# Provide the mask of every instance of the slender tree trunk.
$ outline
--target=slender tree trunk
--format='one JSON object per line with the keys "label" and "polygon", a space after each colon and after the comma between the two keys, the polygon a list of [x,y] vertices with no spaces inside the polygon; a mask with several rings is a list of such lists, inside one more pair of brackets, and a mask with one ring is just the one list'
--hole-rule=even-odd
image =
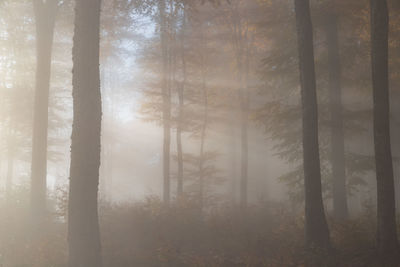
{"label": "slender tree trunk", "polygon": [[55,17],[57,10],[58,0],[49,0],[44,2],[40,0],[33,0],[36,23],[36,48],[37,54],[36,77],[34,104],[33,133],[32,140],[31,182],[31,210],[33,218],[39,219],[45,214],[46,206],[46,186],[47,164],[47,146],[48,124],[49,86],[50,88],[51,65],[52,49],[55,21]]}
{"label": "slender tree trunk", "polygon": [[372,64],[373,98],[374,104],[374,134],[377,187],[377,246],[378,252],[382,259],[393,266],[397,266],[399,249],[396,228],[395,207],[394,184],[390,137],[389,102],[389,87],[388,64],[388,44],[389,20],[388,9],[386,0],[371,0],[371,38],[372,52],[371,50]]}
{"label": "slender tree trunk", "polygon": [[238,76],[238,82],[239,86],[238,93],[240,108],[240,157],[240,205],[242,209],[246,209],[247,205],[248,191],[247,193],[248,183],[248,104],[249,98],[247,85],[244,84],[243,74],[246,70],[246,66],[248,58],[246,58],[248,55],[246,50],[247,46],[247,36],[248,30],[247,26],[243,26],[241,15],[239,11],[239,7],[236,3],[234,7],[234,15],[233,25],[234,43]]}
{"label": "slender tree trunk", "polygon": [[329,67],[329,93],[331,117],[331,157],[333,186],[333,209],[334,217],[339,220],[346,220],[348,216],[347,194],[346,185],[345,156],[345,147],[343,123],[342,85],[341,84],[341,67],[339,50],[338,29],[338,21],[336,13],[329,13],[327,19],[326,31],[327,39]]}
{"label": "slender tree trunk", "polygon": [[163,122],[163,199],[164,203],[168,206],[170,201],[170,143],[171,135],[170,131],[171,107],[171,97],[169,84],[168,79],[168,43],[166,13],[166,5],[165,0],[159,0],[158,4],[159,8],[160,16],[161,40],[162,64],[162,88],[163,110],[162,118]]}
{"label": "slender tree trunk", "polygon": [[182,130],[184,122],[184,94],[187,78],[186,64],[185,41],[186,19],[186,10],[184,5],[183,7],[183,21],[182,23],[180,48],[182,64],[182,73],[183,79],[181,84],[178,89],[179,106],[178,110],[179,110],[177,130],[177,148],[178,168],[178,172],[177,193],[178,197],[181,197],[183,194],[183,169],[184,171],[182,140]]}
{"label": "slender tree trunk", "polygon": [[324,212],[321,188],[321,180],[318,135],[318,117],[314,58],[312,25],[311,20],[309,2],[308,0],[295,0],[296,21],[298,40],[299,66],[301,86],[303,121],[303,154],[305,197],[305,229],[306,243],[308,247],[312,247],[316,246],[325,250],[330,248],[330,241],[329,232]]}
{"label": "slender tree trunk", "polygon": [[250,52],[248,47],[247,32],[244,40],[246,43],[246,48],[244,72],[245,76],[244,84],[241,89],[240,95],[241,109],[241,188],[241,206],[243,209],[247,209],[248,195],[248,127],[249,105],[249,91],[248,84]]}
{"label": "slender tree trunk", "polygon": [[177,130],[176,134],[177,142],[177,159],[178,165],[177,186],[177,194],[178,198],[182,197],[183,193],[183,158],[182,137],[182,128],[184,99],[183,95],[184,87],[183,83],[178,89],[179,107],[179,114]]}
{"label": "slender tree trunk", "polygon": [[202,25],[200,31],[201,53],[200,59],[201,69],[201,89],[203,101],[203,120],[201,128],[200,138],[199,173],[199,195],[200,207],[201,211],[203,210],[205,197],[205,166],[206,158],[205,151],[206,135],[208,124],[208,114],[209,110],[208,103],[208,93],[206,80],[207,76],[206,69],[206,56],[207,42],[204,35],[204,30]]}
{"label": "slender tree trunk", "polygon": [[202,82],[203,104],[204,111],[203,116],[203,122],[201,130],[200,141],[200,148],[199,171],[199,195],[200,207],[202,210],[204,206],[205,190],[205,183],[204,179],[206,178],[205,175],[204,165],[206,161],[205,155],[205,151],[206,133],[208,125],[208,95],[206,83],[205,70],[204,71],[205,66],[203,66]]}
{"label": "slender tree trunk", "polygon": [[248,194],[248,141],[248,92],[242,92],[240,97],[241,99],[241,183],[240,190],[241,202],[241,206],[244,210],[247,208]]}
{"label": "slender tree trunk", "polygon": [[[168,25],[168,44],[169,48],[168,59],[168,64],[169,76],[168,81],[169,108],[170,120],[171,118],[171,104],[172,90],[175,89],[178,93],[178,99],[179,97],[179,91],[181,90],[180,85],[177,81],[176,77],[177,63],[177,55],[178,57],[177,48],[177,33],[176,29],[177,27],[175,19],[177,15],[177,11],[178,9],[175,5],[175,0],[169,0],[169,8],[170,14],[167,25]],[[177,139],[177,146],[177,150],[182,150],[182,141]],[[176,134],[178,138],[178,126],[179,122],[176,122],[177,130]],[[178,176],[179,176],[180,167],[178,162]],[[177,185],[179,185],[179,177],[177,177]],[[180,144],[178,144],[178,141],[180,141]],[[182,173],[183,171],[183,165],[182,167]],[[179,103],[178,106],[179,109]],[[180,134],[181,137],[181,131]]]}
{"label": "slender tree trunk", "polygon": [[237,156],[237,145],[238,147],[237,140],[237,135],[236,131],[237,127],[237,113],[235,107],[231,107],[231,110],[230,115],[228,119],[229,126],[228,131],[229,129],[229,148],[228,150],[230,155],[229,160],[231,180],[231,191],[232,203],[236,205],[237,201],[238,191],[238,181],[237,168],[238,166],[237,161],[238,163]]}
{"label": "slender tree trunk", "polygon": [[75,25],[73,51],[73,123],[71,143],[70,188],[69,193],[68,228],[69,254],[69,267],[102,267],[97,201],[98,197],[99,171],[101,147],[101,118],[102,114],[99,67],[100,13],[101,0],[77,0],[75,10]]}

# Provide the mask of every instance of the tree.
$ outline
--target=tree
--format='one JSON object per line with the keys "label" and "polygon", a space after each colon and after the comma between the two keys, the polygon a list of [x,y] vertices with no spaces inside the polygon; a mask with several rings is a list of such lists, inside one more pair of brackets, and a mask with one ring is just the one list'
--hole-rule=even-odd
{"label": "tree", "polygon": [[[373,144],[364,141],[368,138],[372,124],[372,112],[365,89],[369,84],[368,66],[369,42],[363,38],[365,30],[365,15],[358,17],[353,15],[356,11],[369,9],[364,1],[335,1],[335,9],[324,1],[314,7],[316,9],[314,31],[318,33],[314,42],[321,45],[315,46],[317,75],[316,77],[318,93],[318,126],[322,189],[324,201],[333,200],[332,149],[332,124],[330,102],[330,81],[329,74],[331,66],[327,46],[327,24],[330,12],[335,11],[337,18],[345,27],[340,27],[340,68],[346,70],[341,73],[341,86],[347,90],[342,95],[362,95],[362,98],[346,97],[346,103],[342,103],[343,129],[344,137],[348,144],[345,151],[346,184],[346,192],[349,197],[360,191],[368,190],[369,181],[375,171],[373,152]],[[270,27],[264,34],[267,42],[272,40],[272,44],[267,49],[267,53],[263,62],[263,78],[265,82],[264,88],[260,89],[260,95],[265,99],[265,104],[257,108],[256,119],[264,127],[266,132],[273,139],[273,147],[280,159],[289,164],[289,170],[279,177],[280,182],[286,184],[293,208],[301,207],[304,200],[304,179],[302,161],[302,142],[298,137],[302,134],[300,96],[298,90],[298,68],[294,25],[292,21],[293,12],[292,7],[287,2],[277,1],[266,1],[262,10],[270,13],[262,20],[262,25],[274,24],[283,26],[287,31],[281,31],[279,27]],[[362,209],[362,205],[352,206],[357,209]]]}
{"label": "tree", "polygon": [[47,164],[48,119],[49,93],[51,70],[51,60],[55,21],[59,0],[51,0],[47,1],[37,0],[33,0],[36,23],[36,46],[37,54],[36,77],[34,104],[34,118],[33,125],[32,148],[31,175],[31,208],[32,216],[39,218],[45,213],[46,207],[46,186]]}
{"label": "tree", "polygon": [[240,182],[240,204],[243,209],[247,208],[248,195],[247,197],[248,185],[248,128],[249,106],[249,98],[250,98],[248,85],[249,67],[249,58],[250,54],[249,47],[249,25],[248,18],[241,14],[240,10],[241,2],[237,1],[232,8],[232,27],[233,43],[234,47],[237,72],[237,78],[239,86],[238,91],[238,95],[240,110],[240,148],[241,171]]}
{"label": "tree", "polygon": [[[250,104],[251,90],[255,83],[254,80],[249,77],[252,71],[251,66],[251,57],[256,48],[253,42],[255,36],[257,25],[256,21],[260,19],[259,14],[256,10],[260,7],[259,1],[239,1],[230,2],[220,1],[219,19],[214,19],[214,27],[217,27],[221,33],[218,42],[220,47],[229,46],[223,49],[229,50],[229,54],[225,60],[232,61],[230,65],[232,66],[230,74],[235,83],[231,85],[230,89],[232,93],[229,100],[224,100],[230,103],[225,105],[229,110],[229,118],[225,118],[229,128],[230,142],[228,146],[231,151],[230,155],[232,167],[230,176],[232,183],[232,198],[234,203],[237,193],[239,193],[241,208],[246,209],[248,200],[249,172],[248,164],[249,162],[249,140],[248,136],[251,128],[250,121]],[[239,190],[237,190],[237,181],[239,186]],[[236,176],[240,173],[240,178]]]}
{"label": "tree", "polygon": [[295,0],[295,8],[298,43],[299,63],[302,103],[303,125],[303,158],[304,176],[305,198],[305,224],[306,244],[310,247],[316,246],[323,249],[330,249],[330,243],[329,232],[324,212],[321,189],[321,180],[318,135],[318,117],[314,58],[312,25],[308,0]]}
{"label": "tree", "polygon": [[400,142],[400,106],[397,104],[400,99],[400,93],[399,89],[400,79],[400,72],[394,71],[400,67],[400,46],[399,42],[391,42],[391,40],[400,40],[400,3],[396,1],[392,2],[388,7],[392,10],[390,18],[389,30],[391,34],[389,38],[389,46],[390,56],[389,65],[390,73],[389,82],[391,85],[390,91],[391,117],[391,139],[393,162],[395,185],[395,191],[396,205],[397,213],[400,209]]}
{"label": "tree", "polygon": [[205,150],[207,134],[207,129],[209,126],[209,94],[207,86],[207,68],[206,70],[207,64],[207,41],[205,35],[205,30],[203,25],[200,25],[199,33],[200,37],[199,40],[200,51],[199,55],[201,79],[200,92],[201,90],[203,111],[200,133],[200,140],[199,163],[198,169],[199,181],[199,196],[200,206],[201,210],[204,206],[205,189],[205,181],[206,175],[205,171],[206,169]]}
{"label": "tree", "polygon": [[71,155],[69,201],[68,230],[69,252],[69,266],[101,267],[102,265],[97,203],[98,197],[99,172],[101,143],[100,139],[101,129],[101,99],[99,66],[100,12],[101,0],[77,0],[76,7],[73,52],[73,124],[71,140]]}
{"label": "tree", "polygon": [[169,86],[168,77],[168,53],[167,32],[166,9],[166,5],[165,0],[159,0],[158,6],[159,10],[160,22],[160,28],[162,67],[162,86],[161,84],[163,110],[162,114],[163,128],[163,199],[165,204],[168,205],[170,201],[170,153],[171,131],[170,121],[171,117],[171,90]]}
{"label": "tree", "polygon": [[[201,143],[207,138],[207,134],[202,135],[204,123],[204,110],[205,90],[209,99],[208,85],[204,86],[202,80],[209,67],[207,62],[202,62],[206,48],[203,44],[202,34],[201,27],[209,17],[204,17],[204,10],[211,7],[207,4],[198,6],[195,2],[165,1],[156,0],[154,7],[158,33],[145,49],[141,53],[141,63],[151,70],[154,76],[149,77],[146,88],[144,92],[145,100],[140,109],[146,121],[155,122],[163,127],[164,138],[163,173],[164,178],[163,189],[164,201],[168,204],[170,197],[170,178],[177,178],[176,191],[178,197],[182,196],[184,191],[189,195],[195,191],[206,194],[207,182],[211,176],[209,171],[210,163],[215,157],[214,153],[209,154],[205,147],[201,148]],[[199,140],[200,152],[198,156],[191,153],[185,153],[184,148],[186,137]],[[173,158],[177,163],[176,170],[170,163],[170,138],[172,129],[176,129],[176,154]],[[207,125],[211,122],[208,113],[207,118]],[[204,78],[208,83],[210,77]],[[211,106],[207,103],[207,110]],[[189,180],[196,181],[192,184]]]}
{"label": "tree", "polygon": [[326,39],[328,51],[329,85],[329,96],[331,119],[330,125],[331,127],[331,155],[332,177],[333,216],[339,220],[348,219],[347,193],[346,191],[345,150],[343,119],[342,89],[341,80],[341,66],[339,50],[338,29],[338,20],[334,6],[329,9],[327,16],[326,29]]}
{"label": "tree", "polygon": [[186,55],[185,49],[186,19],[186,10],[185,3],[183,3],[182,12],[182,21],[180,37],[180,48],[179,46],[180,51],[182,66],[182,80],[178,88],[178,98],[179,102],[178,107],[177,130],[176,129],[177,149],[177,161],[178,165],[177,182],[177,196],[180,197],[183,195],[183,177],[184,167],[183,156],[182,137],[182,133],[184,126],[184,96],[185,88],[187,81]]}
{"label": "tree", "polygon": [[377,248],[382,260],[393,266],[397,266],[399,249],[396,228],[395,207],[394,184],[392,160],[390,136],[389,101],[388,51],[389,16],[387,4],[386,0],[371,0],[371,49],[372,71],[373,97],[374,109],[373,113],[374,119],[374,138],[375,154],[377,189]]}

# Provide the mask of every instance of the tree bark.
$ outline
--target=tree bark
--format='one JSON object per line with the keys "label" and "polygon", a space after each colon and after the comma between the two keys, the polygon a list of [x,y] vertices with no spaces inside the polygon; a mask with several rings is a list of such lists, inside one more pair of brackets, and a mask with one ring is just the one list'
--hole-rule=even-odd
{"label": "tree bark", "polygon": [[69,256],[69,267],[102,267],[97,201],[98,197],[99,171],[101,147],[101,120],[102,114],[99,67],[100,15],[101,0],[77,0],[75,10],[75,26],[73,46],[73,124],[71,142],[70,186],[69,195],[68,226]]}
{"label": "tree bark", "polygon": [[240,92],[241,114],[241,187],[241,205],[242,209],[246,209],[248,201],[248,132],[249,100],[249,86],[248,88],[249,73],[250,55],[249,46],[247,38],[247,31],[246,35],[243,41],[246,42],[246,48],[244,61],[244,70],[245,80]]}
{"label": "tree bark", "polygon": [[184,4],[183,9],[183,19],[181,33],[180,47],[182,64],[182,77],[183,79],[181,84],[178,89],[178,93],[179,105],[178,109],[179,115],[178,114],[177,137],[177,149],[178,171],[177,194],[180,198],[183,194],[183,172],[184,170],[182,140],[182,133],[184,121],[184,94],[187,78],[186,64],[185,41],[186,19],[186,10]]}
{"label": "tree bark", "polygon": [[177,194],[178,198],[182,197],[183,195],[183,158],[182,137],[182,128],[184,99],[183,94],[184,90],[184,86],[183,84],[178,88],[179,108],[179,114],[177,130],[176,134],[177,142],[177,161],[178,165],[177,186]]}
{"label": "tree bark", "polygon": [[237,157],[238,145],[237,138],[238,140],[237,133],[237,113],[235,107],[231,107],[231,111],[230,112],[228,120],[227,118],[228,123],[229,139],[228,146],[228,150],[230,155],[229,159],[231,186],[231,198],[232,204],[237,205],[238,187],[238,161]]}
{"label": "tree bark", "polygon": [[33,0],[36,23],[36,53],[37,57],[36,72],[35,94],[34,99],[34,110],[32,144],[31,179],[31,212],[34,219],[38,219],[44,216],[46,209],[46,186],[47,164],[47,149],[49,93],[51,70],[51,66],[52,48],[56,13],[59,0],[49,0],[44,2],[40,0]]}
{"label": "tree bark", "polygon": [[208,125],[208,94],[206,85],[206,81],[205,72],[204,70],[205,66],[203,65],[202,83],[203,103],[204,112],[203,115],[203,122],[201,130],[200,143],[200,147],[199,170],[199,196],[200,206],[201,210],[202,210],[204,206],[205,190],[205,167],[204,165],[206,161],[205,155],[205,151],[206,133]]}
{"label": "tree bark", "polygon": [[397,266],[399,249],[396,228],[395,207],[394,184],[392,160],[390,136],[389,101],[388,51],[389,14],[386,0],[371,0],[371,46],[372,72],[374,113],[374,133],[375,155],[377,186],[377,248],[382,260],[393,266]]}
{"label": "tree bark", "polygon": [[163,199],[164,203],[168,206],[170,201],[170,145],[171,135],[170,131],[171,107],[171,96],[170,89],[168,81],[168,47],[167,32],[166,9],[166,5],[165,0],[159,0],[158,5],[159,10],[160,14],[160,21],[162,62],[162,86],[163,112],[162,116],[163,130]]}
{"label": "tree bark", "polygon": [[241,176],[240,191],[240,195],[241,199],[240,200],[242,209],[246,209],[248,200],[248,112],[249,98],[247,88],[243,88],[242,91],[245,90],[245,92],[241,92],[240,96],[241,106]]}
{"label": "tree bark", "polygon": [[238,92],[240,115],[240,188],[240,206],[244,211],[247,207],[248,189],[248,113],[249,97],[248,88],[244,81],[244,73],[246,76],[246,82],[247,84],[248,69],[248,42],[247,38],[248,30],[248,23],[242,23],[242,19],[239,9],[239,4],[235,4],[233,10],[233,36],[237,68],[237,75],[239,87]]}
{"label": "tree bark", "polygon": [[332,11],[327,16],[326,35],[327,39],[329,78],[329,95],[331,118],[331,154],[332,176],[333,209],[333,217],[339,220],[346,220],[348,216],[347,194],[346,185],[345,156],[345,145],[343,123],[342,85],[341,84],[341,67],[339,50],[338,29],[338,20],[337,15]]}
{"label": "tree bark", "polygon": [[208,116],[209,112],[209,103],[207,85],[207,79],[206,61],[207,41],[204,32],[203,25],[200,28],[200,40],[199,40],[201,47],[200,57],[201,79],[201,89],[203,104],[203,113],[200,137],[199,165],[199,194],[200,210],[202,211],[204,207],[205,193],[205,165],[206,161],[205,148],[207,133],[208,124],[209,118]]}
{"label": "tree bark", "polygon": [[330,249],[330,241],[329,232],[324,212],[321,188],[321,180],[318,135],[318,117],[314,58],[312,25],[311,20],[309,2],[308,0],[295,0],[296,21],[298,40],[299,66],[301,87],[303,122],[303,148],[305,199],[305,231],[306,243],[308,247],[318,247],[324,249]]}

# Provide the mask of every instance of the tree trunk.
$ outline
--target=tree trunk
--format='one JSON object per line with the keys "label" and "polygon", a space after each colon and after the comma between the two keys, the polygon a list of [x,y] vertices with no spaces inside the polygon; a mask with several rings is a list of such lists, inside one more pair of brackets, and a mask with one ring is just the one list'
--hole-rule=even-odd
{"label": "tree trunk", "polygon": [[204,206],[205,190],[205,183],[204,178],[205,180],[205,174],[204,165],[206,161],[205,154],[205,148],[206,134],[208,123],[208,94],[206,84],[206,80],[204,70],[205,66],[203,66],[202,82],[203,102],[203,106],[204,110],[203,117],[203,124],[201,130],[200,143],[200,147],[199,170],[199,195],[200,207],[202,210]]}
{"label": "tree trunk", "polygon": [[102,267],[97,201],[98,197],[99,171],[101,147],[101,115],[102,117],[99,66],[100,15],[101,0],[77,0],[75,10],[75,25],[73,51],[73,124],[71,142],[70,186],[69,195],[68,228],[69,254],[69,267]]}
{"label": "tree trunk", "polygon": [[239,9],[239,4],[234,5],[233,22],[233,36],[237,68],[237,75],[239,87],[238,90],[238,94],[240,109],[240,175],[240,205],[242,209],[246,209],[247,205],[248,191],[247,193],[248,183],[248,104],[249,98],[247,85],[245,85],[243,77],[244,71],[246,76],[246,83],[247,83],[248,67],[248,52],[247,41],[248,28],[247,23],[242,23],[242,18]]}
{"label": "tree trunk", "polygon": [[204,206],[205,192],[205,166],[206,160],[205,149],[206,135],[208,124],[208,114],[209,110],[208,103],[208,93],[206,81],[207,76],[206,69],[206,56],[207,43],[206,38],[204,35],[204,31],[203,26],[201,26],[200,33],[200,37],[201,53],[200,57],[201,71],[201,89],[203,101],[203,118],[201,130],[200,135],[200,144],[199,167],[199,196],[200,208],[202,212]]}
{"label": "tree trunk", "polygon": [[186,65],[185,41],[186,19],[186,10],[184,5],[183,7],[183,17],[180,47],[182,64],[182,74],[183,78],[182,83],[178,89],[179,106],[178,108],[179,116],[178,114],[177,137],[177,149],[178,171],[177,194],[180,198],[183,194],[183,156],[182,139],[181,134],[182,136],[182,130],[184,122],[184,94],[186,83],[187,78]]}
{"label": "tree trunk", "polygon": [[[241,174],[240,195],[241,199],[240,200],[242,209],[247,209],[248,193],[248,136],[248,96],[248,92],[241,92],[240,96],[241,106]],[[247,88],[243,88],[242,90],[247,90]]]}
{"label": "tree trunk", "polygon": [[246,43],[246,48],[244,69],[245,79],[244,84],[241,89],[240,95],[241,111],[241,187],[241,206],[243,209],[247,209],[248,195],[248,133],[249,99],[249,88],[248,88],[250,56],[249,46],[246,33],[244,40]]}
{"label": "tree trunk", "polygon": [[163,124],[163,199],[164,203],[168,206],[170,201],[170,143],[171,135],[170,131],[171,105],[171,97],[169,85],[168,80],[168,46],[167,48],[168,43],[166,15],[166,5],[165,0],[159,0],[158,4],[159,6],[160,17],[161,39],[162,65],[162,88],[163,110],[162,118]]}
{"label": "tree trunk", "polygon": [[393,163],[395,193],[395,197],[396,213],[400,212],[400,105],[396,105],[400,100],[400,94],[395,91],[392,91],[390,97],[390,111],[392,115],[390,124],[391,123],[390,127],[391,131],[391,140]]}
{"label": "tree trunk", "polygon": [[237,151],[238,144],[237,139],[237,113],[235,107],[231,107],[231,111],[227,120],[228,122],[229,139],[228,146],[228,154],[230,154],[229,159],[231,186],[231,198],[232,204],[237,205],[238,187],[238,177],[237,172],[238,174],[237,166],[238,168]]}
{"label": "tree trunk", "polygon": [[178,198],[182,197],[183,193],[183,158],[182,137],[182,127],[184,98],[183,95],[184,89],[184,85],[182,84],[178,90],[179,106],[179,115],[177,129],[176,135],[177,141],[177,159],[178,165],[177,186],[177,194]]}
{"label": "tree trunk", "polygon": [[330,243],[329,232],[324,212],[321,188],[321,180],[318,135],[318,117],[314,60],[313,41],[313,35],[309,4],[309,0],[295,0],[296,21],[298,40],[299,66],[301,86],[303,121],[303,154],[305,197],[305,231],[306,243],[308,247],[318,247],[325,250],[330,249]]}
{"label": "tree trunk", "polygon": [[375,155],[377,183],[377,248],[382,260],[386,261],[393,266],[397,266],[398,256],[398,242],[396,228],[395,207],[394,184],[390,137],[389,106],[388,48],[388,28],[389,20],[388,9],[386,0],[371,0],[371,45],[373,94],[374,108],[374,133]]}
{"label": "tree trunk", "polygon": [[32,217],[38,219],[44,215],[46,210],[46,186],[47,164],[47,147],[49,91],[51,71],[51,65],[52,49],[55,21],[55,17],[57,10],[58,0],[51,0],[44,2],[40,0],[33,0],[36,23],[36,46],[37,54],[36,77],[34,103],[34,110],[32,144],[31,179],[31,207]]}
{"label": "tree trunk", "polygon": [[348,216],[347,194],[346,185],[345,156],[345,147],[343,123],[342,85],[341,84],[341,67],[339,50],[338,29],[338,22],[337,15],[333,12],[328,14],[326,29],[328,51],[329,85],[329,94],[331,118],[331,157],[332,173],[333,213],[334,217],[339,220],[346,220]]}

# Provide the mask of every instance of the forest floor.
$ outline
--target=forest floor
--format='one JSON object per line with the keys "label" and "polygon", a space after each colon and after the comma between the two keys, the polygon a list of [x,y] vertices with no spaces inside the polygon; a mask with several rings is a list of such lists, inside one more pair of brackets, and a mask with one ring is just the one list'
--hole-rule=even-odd
{"label": "forest floor", "polygon": [[[103,203],[100,207],[100,219],[104,267],[150,267],[167,266],[171,267],[190,266],[204,267],[275,266],[305,266],[307,256],[304,252],[304,218],[298,213],[289,212],[285,205],[274,203],[262,203],[249,207],[245,213],[239,209],[228,205],[215,205],[201,213],[194,201],[187,200],[175,202],[166,210],[158,198],[152,197],[134,204],[107,205]],[[65,206],[65,198],[54,198],[54,205],[58,207],[44,224],[41,233],[32,234],[29,226],[27,202],[28,197],[21,197],[22,193],[9,202],[1,205],[1,214],[7,214],[0,217],[0,267],[66,267],[67,252]],[[356,219],[341,224],[330,220],[330,232],[335,249],[335,266],[379,266],[375,261],[374,246],[375,214],[372,209],[366,209],[365,213]]]}

